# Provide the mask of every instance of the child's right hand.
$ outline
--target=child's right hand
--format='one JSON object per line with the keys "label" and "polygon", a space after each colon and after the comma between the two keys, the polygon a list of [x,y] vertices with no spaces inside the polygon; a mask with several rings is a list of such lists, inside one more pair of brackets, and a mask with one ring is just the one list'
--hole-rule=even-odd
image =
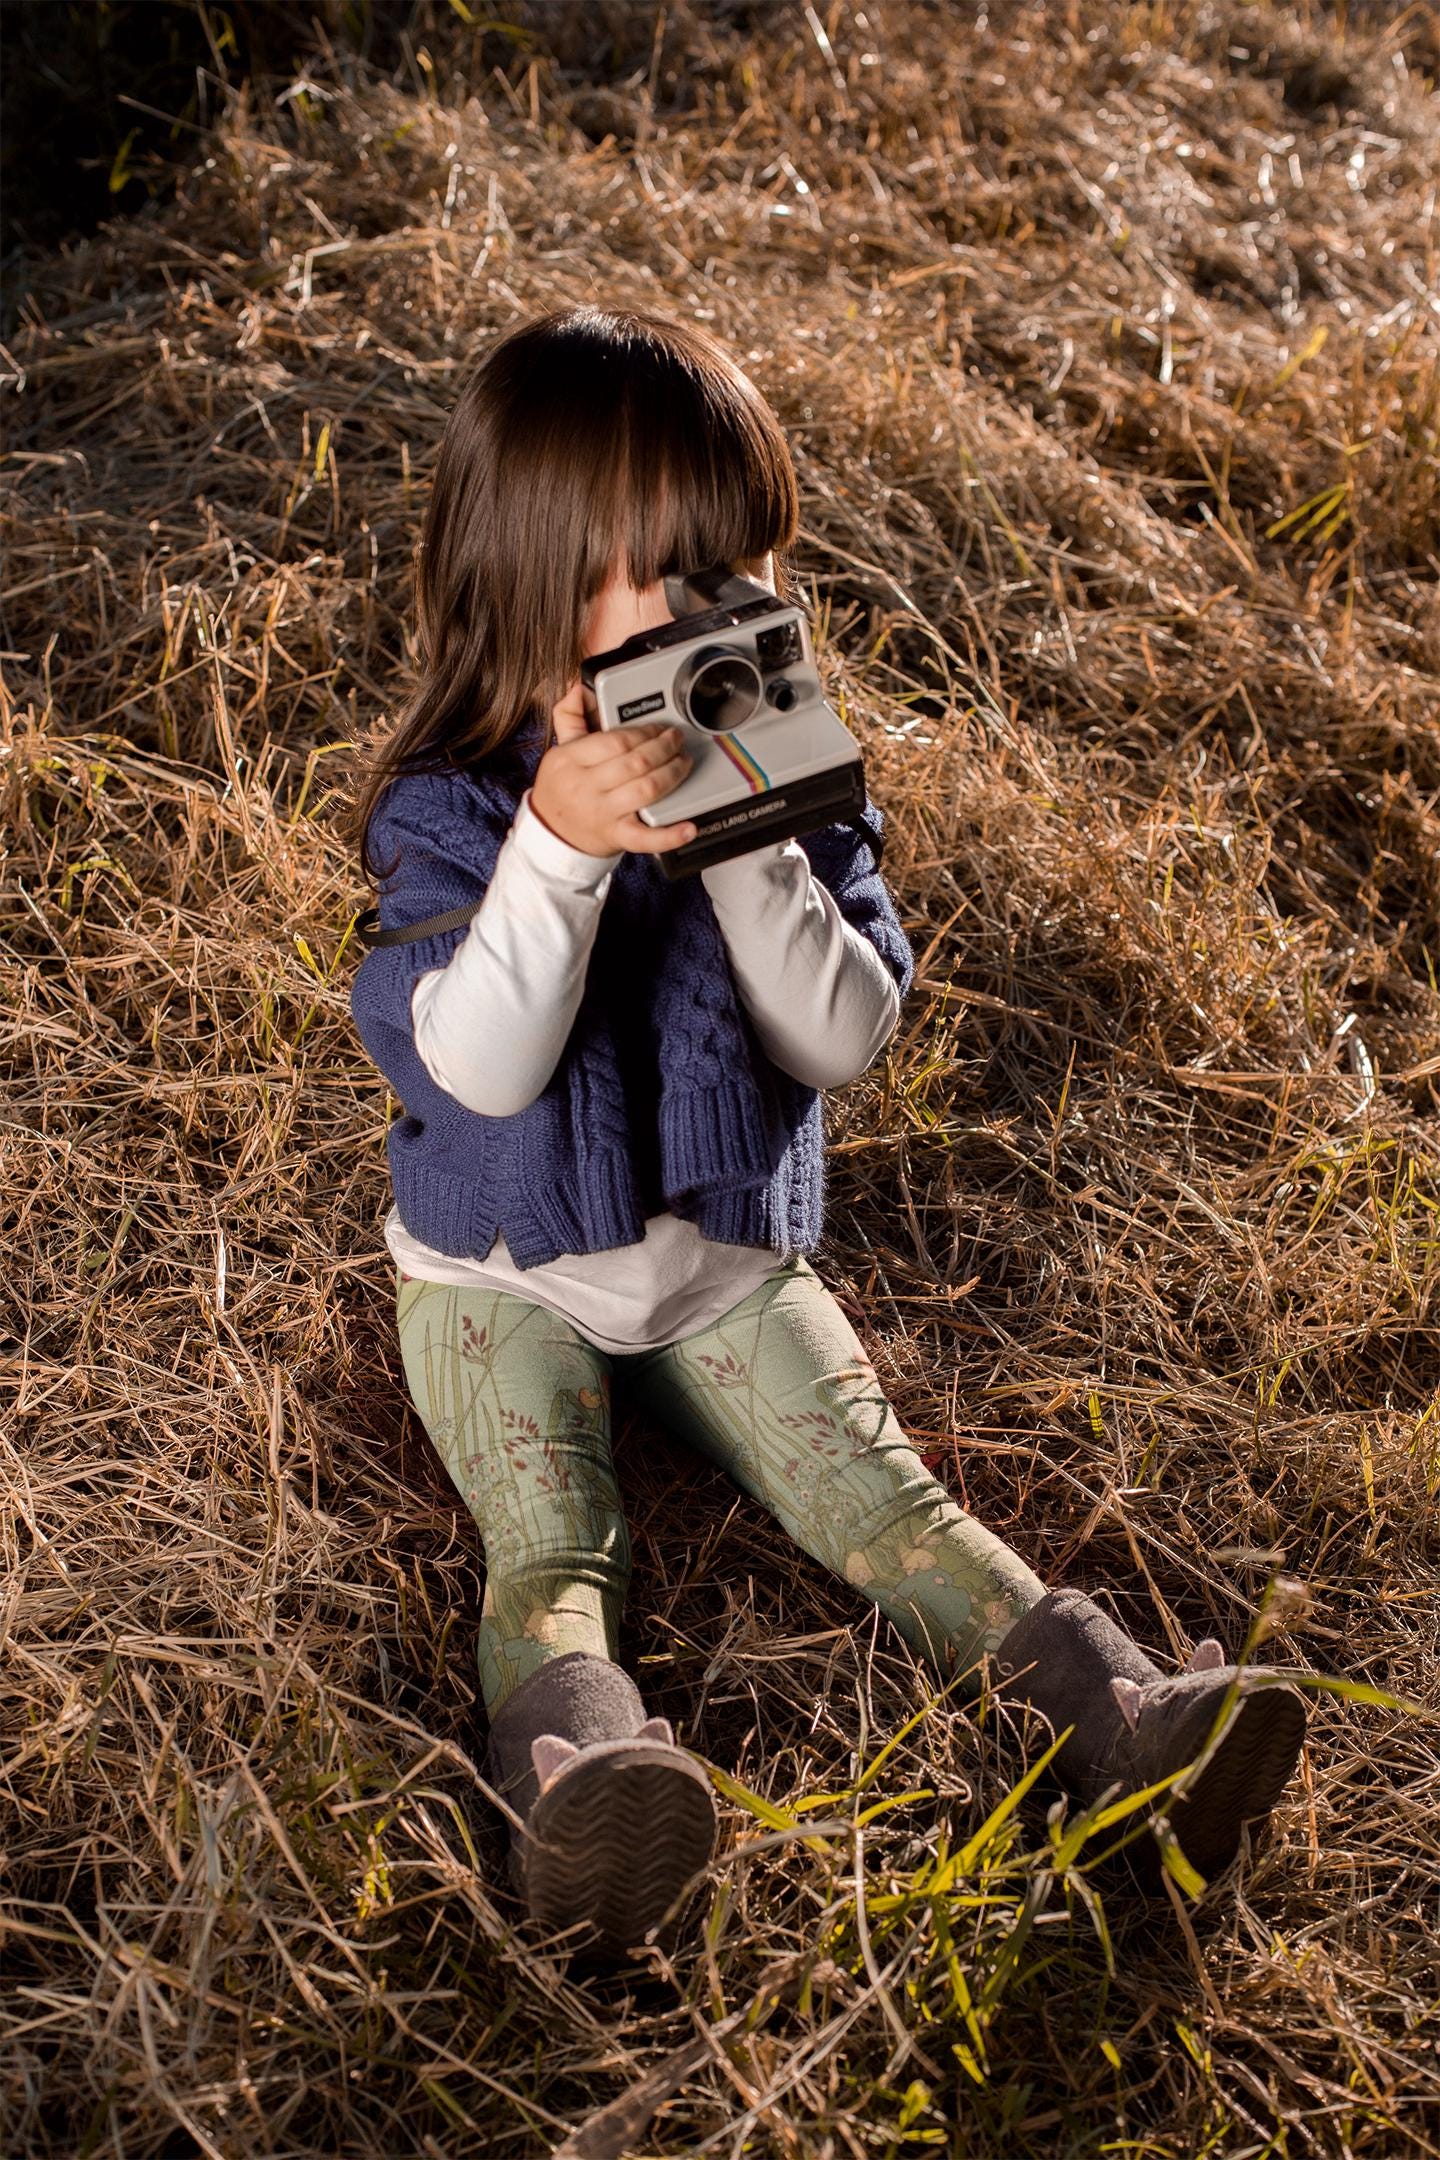
{"label": "child's right hand", "polygon": [[693,760],[681,745],[684,731],[675,724],[648,722],[592,731],[587,725],[583,686],[578,676],[553,710],[555,740],[539,761],[531,788],[531,804],[545,825],[574,848],[599,857],[624,851],[659,853],[694,839],[697,828],[690,821],[652,828],[635,813],[672,791],[692,768]]}

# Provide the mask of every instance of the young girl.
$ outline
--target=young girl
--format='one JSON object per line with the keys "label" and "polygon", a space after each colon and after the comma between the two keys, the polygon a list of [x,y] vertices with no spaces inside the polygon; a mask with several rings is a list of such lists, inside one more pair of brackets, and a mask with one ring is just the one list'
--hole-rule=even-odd
{"label": "young girl", "polygon": [[1003,1684],[1066,1732],[1056,1769],[1082,1800],[1163,1780],[1215,1745],[1173,1813],[1183,1850],[1203,1873],[1223,1866],[1290,1777],[1305,1731],[1304,1701],[1292,1685],[1238,1683],[1213,1641],[1169,1679],[1079,1591],[1049,1592],[1022,1559],[959,1507],[911,1448],[856,1334],[809,1261],[823,1226],[822,1092],[867,1070],[893,1033],[915,963],[878,865],[879,810],[670,880],[654,858],[695,831],[641,819],[691,769],[680,729],[661,719],[610,731],[588,727],[579,662],[666,620],[665,576],[725,563],[795,596],[786,556],[798,529],[794,470],[775,414],[722,348],[692,325],[584,306],[525,324],[493,345],[462,388],[439,450],[418,572],[423,680],[369,772],[359,817],[363,862],[380,883],[381,938],[356,975],[352,1007],[364,1043],[404,1107],[388,1133],[401,1357],[419,1415],[483,1534],[487,1576],[478,1641],[491,1774],[511,1813],[513,1867],[533,1915],[614,1951],[645,1938],[712,1854],[716,1820],[709,1779],[614,1661],[630,1551],[610,1450],[611,1378],[768,1508],[796,1543],[864,1593],[942,1675]]}

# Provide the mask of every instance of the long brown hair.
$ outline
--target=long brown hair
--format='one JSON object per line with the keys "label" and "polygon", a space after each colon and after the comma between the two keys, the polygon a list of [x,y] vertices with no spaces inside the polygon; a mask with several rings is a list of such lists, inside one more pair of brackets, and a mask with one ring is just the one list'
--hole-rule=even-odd
{"label": "long brown hair", "polygon": [[537,715],[548,733],[551,709],[578,674],[585,614],[618,562],[640,590],[669,574],[715,564],[758,564],[774,552],[776,589],[787,598],[795,591],[787,559],[798,526],[798,494],[790,451],[773,410],[722,346],[702,329],[652,314],[585,305],[550,312],[511,331],[492,345],[464,383],[444,431],[422,528],[416,583],[421,680],[394,724],[371,754],[358,794],[356,825],[364,871],[380,876],[367,851],[371,819],[384,788],[402,770],[475,765]]}

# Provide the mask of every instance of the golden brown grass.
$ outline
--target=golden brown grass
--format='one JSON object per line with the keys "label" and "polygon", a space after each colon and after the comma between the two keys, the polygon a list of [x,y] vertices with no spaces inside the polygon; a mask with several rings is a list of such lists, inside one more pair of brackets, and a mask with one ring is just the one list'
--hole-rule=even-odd
{"label": "golden brown grass", "polygon": [[[1435,1704],[1440,1478],[1440,612],[1437,608],[1437,37],[1426,9],[1171,5],[707,7],[531,8],[515,31],[435,0],[394,82],[323,46],[291,94],[233,98],[175,198],[38,268],[8,343],[6,448],[5,1225],[3,2017],[8,2150],[118,2155],[777,2155],[1389,2155],[1440,2151],[1437,1767]],[[966,1499],[1052,1578],[1103,1591],[1141,1640],[1176,1654],[1213,1629],[1238,1648],[1263,1605],[1273,1655],[1393,1700],[1320,1696],[1302,1776],[1239,1882],[1155,1916],[1007,1800],[1022,1760],[1003,1730],[939,1704],[874,1763],[926,1697],[896,1641],[664,1435],[620,1421],[638,1559],[625,1651],[650,1695],[740,1788],[695,1945],[606,1982],[582,1982],[520,1927],[476,1769],[477,1540],[405,1407],[383,1244],[385,1097],[347,1019],[359,884],[337,818],[343,756],[405,683],[414,531],[447,401],[477,344],[520,312],[592,294],[697,312],[747,360],[790,427],[805,490],[803,566],[890,831],[887,862],[921,966],[891,1057],[834,1102],[830,1235],[816,1263],[861,1326],[902,1416]]]}

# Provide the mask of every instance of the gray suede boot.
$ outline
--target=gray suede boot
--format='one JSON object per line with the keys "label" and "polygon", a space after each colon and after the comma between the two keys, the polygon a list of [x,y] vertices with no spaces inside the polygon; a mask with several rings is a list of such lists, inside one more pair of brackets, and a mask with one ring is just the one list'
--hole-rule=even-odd
{"label": "gray suede boot", "polygon": [[717,1814],[710,1782],[701,1766],[675,1744],[668,1720],[648,1717],[636,1686],[622,1669],[605,1659],[576,1651],[548,1661],[516,1688],[491,1720],[489,1758],[492,1782],[523,1822],[523,1831],[512,1830],[511,1867],[533,1917],[551,1931],[586,1926],[575,1947],[614,1956],[661,1926],[690,1879],[708,1864],[716,1840]]}
{"label": "gray suede boot", "polygon": [[[1184,1673],[1167,1677],[1091,1599],[1071,1589],[1045,1595],[1003,1638],[994,1661],[1007,1695],[1031,1703],[1057,1732],[1075,1728],[1053,1762],[1058,1779],[1087,1806],[1117,1783],[1123,1797],[1192,1764],[1210,1741],[1232,1683],[1239,1685],[1212,1756],[1181,1799],[1158,1795],[1154,1809],[1169,1814],[1174,1835],[1188,1860],[1207,1880],[1229,1863],[1239,1848],[1242,1825],[1269,1814],[1292,1774],[1305,1736],[1308,1712],[1301,1693],[1265,1667],[1238,1668],[1225,1662],[1222,1646],[1211,1637],[1199,1645]],[[1149,1836],[1128,1849],[1141,1879],[1159,1884],[1159,1849]]]}

